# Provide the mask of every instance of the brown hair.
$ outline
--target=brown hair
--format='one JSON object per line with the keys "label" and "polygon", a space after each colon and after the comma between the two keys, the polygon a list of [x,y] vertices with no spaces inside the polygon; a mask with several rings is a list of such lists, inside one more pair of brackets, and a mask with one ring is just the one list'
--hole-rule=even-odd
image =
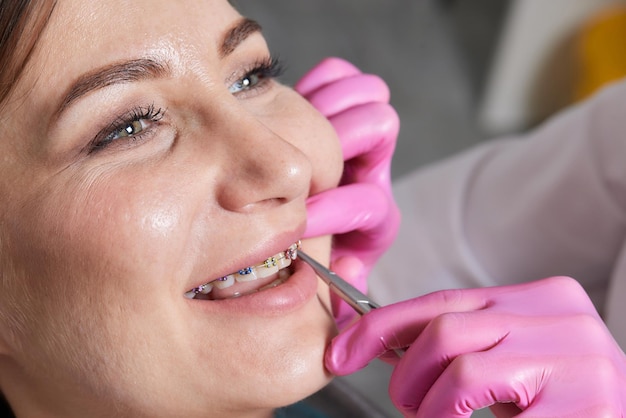
{"label": "brown hair", "polygon": [[[2,108],[24,70],[39,38],[45,27],[56,4],[56,0],[0,0],[0,109]],[[0,390],[0,417],[14,417],[10,407]]]}
{"label": "brown hair", "polygon": [[0,0],[0,107],[2,107],[25,68],[37,42],[54,8],[56,1],[48,0]]}

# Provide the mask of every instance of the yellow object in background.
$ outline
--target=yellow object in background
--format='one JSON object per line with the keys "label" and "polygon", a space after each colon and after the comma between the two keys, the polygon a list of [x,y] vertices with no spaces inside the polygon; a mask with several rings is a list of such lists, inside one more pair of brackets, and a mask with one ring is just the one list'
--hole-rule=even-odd
{"label": "yellow object in background", "polygon": [[580,32],[579,45],[579,57],[578,80],[575,87],[575,99],[580,100],[585,98],[607,83],[622,78],[626,76],[626,6],[613,6],[597,14],[588,21]]}

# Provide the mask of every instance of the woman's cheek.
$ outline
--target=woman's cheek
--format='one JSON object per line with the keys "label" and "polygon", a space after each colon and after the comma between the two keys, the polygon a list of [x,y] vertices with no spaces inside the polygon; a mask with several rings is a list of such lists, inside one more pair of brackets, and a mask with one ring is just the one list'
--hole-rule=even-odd
{"label": "woman's cheek", "polygon": [[164,202],[163,204],[147,209],[142,215],[141,225],[146,234],[155,238],[165,238],[171,236],[175,231],[181,220],[181,210],[177,205],[172,202]]}

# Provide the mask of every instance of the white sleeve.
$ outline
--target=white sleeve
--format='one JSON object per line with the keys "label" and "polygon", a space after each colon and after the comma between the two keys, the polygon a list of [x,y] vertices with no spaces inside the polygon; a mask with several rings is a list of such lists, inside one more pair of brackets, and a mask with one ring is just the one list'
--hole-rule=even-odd
{"label": "white sleeve", "polygon": [[537,279],[554,275],[571,275],[583,284],[598,307],[602,310],[614,264],[623,246],[626,229],[625,209],[626,201],[626,81],[608,87],[587,102],[569,108],[535,130],[523,136],[490,141],[454,157],[418,170],[394,183],[394,192],[403,216],[399,237],[377,266],[370,279],[370,292],[382,303],[388,303],[444,288],[489,286]]}

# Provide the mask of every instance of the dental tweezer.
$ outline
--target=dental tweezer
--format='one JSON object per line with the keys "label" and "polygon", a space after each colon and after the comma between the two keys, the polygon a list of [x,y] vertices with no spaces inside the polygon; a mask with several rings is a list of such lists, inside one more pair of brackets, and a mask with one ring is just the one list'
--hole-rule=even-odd
{"label": "dental tweezer", "polygon": [[298,250],[298,257],[311,266],[316,273],[330,288],[334,292],[343,300],[349,304],[355,311],[362,315],[372,310],[381,307],[337,274],[312,258],[301,250]]}
{"label": "dental tweezer", "polygon": [[[313,268],[315,272],[329,287],[336,294],[353,308],[358,313],[362,315],[381,306],[373,301],[366,295],[361,292],[344,279],[299,249],[298,252],[298,258],[299,258]],[[404,355],[404,349],[391,349],[399,359]]]}

